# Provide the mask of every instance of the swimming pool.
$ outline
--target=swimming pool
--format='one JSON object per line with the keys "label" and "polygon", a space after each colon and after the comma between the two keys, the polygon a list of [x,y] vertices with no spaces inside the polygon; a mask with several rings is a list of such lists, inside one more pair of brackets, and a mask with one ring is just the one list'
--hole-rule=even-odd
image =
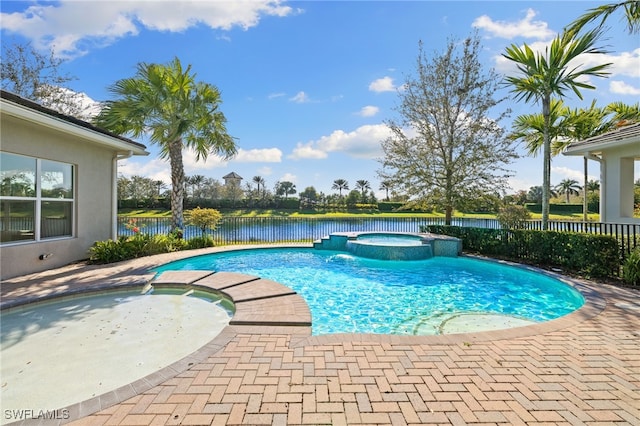
{"label": "swimming pool", "polygon": [[314,335],[346,332],[414,335],[423,335],[505,328],[550,320],[570,313],[585,304],[582,295],[570,286],[554,278],[521,268],[465,257],[435,257],[427,260],[393,261],[357,257],[345,252],[299,248],[266,248],[232,251],[193,257],[156,267],[156,273],[171,270],[208,270],[238,272],[273,280],[290,287],[303,297],[311,310]]}

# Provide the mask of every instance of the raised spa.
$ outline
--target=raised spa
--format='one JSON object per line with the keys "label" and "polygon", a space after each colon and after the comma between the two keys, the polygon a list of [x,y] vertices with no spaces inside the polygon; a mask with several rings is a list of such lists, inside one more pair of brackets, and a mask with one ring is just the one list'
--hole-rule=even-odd
{"label": "raised spa", "polygon": [[458,255],[462,248],[461,240],[451,237],[425,233],[364,232],[355,233],[333,233],[314,243],[314,248],[319,249],[345,251],[361,257],[384,260],[420,260],[427,259],[437,256],[444,256],[453,257]]}

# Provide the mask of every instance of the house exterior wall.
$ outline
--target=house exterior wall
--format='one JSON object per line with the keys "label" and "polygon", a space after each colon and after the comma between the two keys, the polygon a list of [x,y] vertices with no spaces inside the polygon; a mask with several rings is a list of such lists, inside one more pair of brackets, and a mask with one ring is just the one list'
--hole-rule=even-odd
{"label": "house exterior wall", "polygon": [[[0,246],[0,279],[46,270],[88,258],[88,250],[95,241],[111,238],[113,203],[113,159],[116,152],[108,148],[89,143],[84,139],[38,125],[3,113],[0,124],[1,134],[1,151],[68,163],[74,165],[75,217],[73,236],[37,242],[20,242]],[[45,253],[53,254],[43,261],[38,258]]]}
{"label": "house exterior wall", "polygon": [[630,145],[621,147],[608,149],[602,153],[603,163],[601,173],[601,181],[602,191],[601,195],[604,205],[601,209],[601,221],[608,223],[623,223],[640,224],[640,218],[633,218],[634,208],[634,159],[638,153],[637,147]]}

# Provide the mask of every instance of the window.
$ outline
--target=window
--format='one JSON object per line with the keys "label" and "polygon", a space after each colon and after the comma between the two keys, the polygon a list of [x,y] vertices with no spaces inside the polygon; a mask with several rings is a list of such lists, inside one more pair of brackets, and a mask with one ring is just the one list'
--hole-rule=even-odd
{"label": "window", "polygon": [[0,194],[1,211],[0,216],[0,244],[23,241],[38,241],[50,238],[69,237],[73,236],[74,202],[74,165],[2,152],[0,152],[0,175],[1,179]]}

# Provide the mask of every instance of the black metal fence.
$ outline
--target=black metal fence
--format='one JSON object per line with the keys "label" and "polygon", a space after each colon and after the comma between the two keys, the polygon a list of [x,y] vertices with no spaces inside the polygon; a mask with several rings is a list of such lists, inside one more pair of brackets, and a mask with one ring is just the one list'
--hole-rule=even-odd
{"label": "black metal fence", "polygon": [[[306,218],[302,217],[226,217],[211,234],[217,245],[242,244],[258,243],[263,244],[287,242],[312,242],[334,232],[355,232],[372,231],[395,232],[420,232],[421,227],[429,225],[444,225],[444,218],[409,217],[341,217]],[[567,221],[549,221],[548,229],[555,231],[581,232],[593,234],[610,235],[618,239],[623,254],[628,253],[640,244],[640,224],[620,224]],[[119,217],[119,235],[132,235],[134,225],[142,232],[150,234],[167,234],[170,230],[170,218],[137,218]],[[451,224],[456,226],[501,229],[500,223],[496,219],[454,218]],[[201,230],[193,226],[186,226],[183,233],[185,239],[189,239],[201,235]],[[525,228],[535,230],[542,229],[541,221],[533,220],[526,223]]]}

